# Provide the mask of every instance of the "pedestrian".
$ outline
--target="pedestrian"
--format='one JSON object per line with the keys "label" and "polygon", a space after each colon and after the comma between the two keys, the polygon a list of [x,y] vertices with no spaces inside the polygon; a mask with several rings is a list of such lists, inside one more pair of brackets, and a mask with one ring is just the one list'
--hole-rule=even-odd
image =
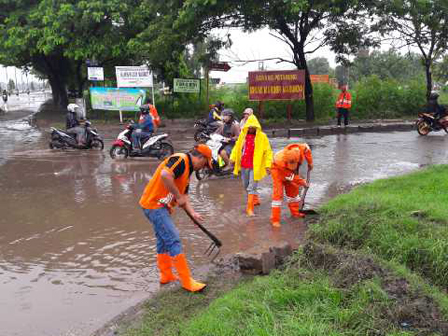
{"label": "pedestrian", "polygon": [[248,116],[247,120],[231,153],[230,159],[234,164],[234,174],[238,175],[240,171],[244,187],[247,193],[247,203],[246,212],[248,216],[254,216],[254,206],[260,205],[260,202],[257,187],[260,180],[270,173],[273,153],[267,136],[262,130],[261,125],[254,114]]}
{"label": "pedestrian", "polygon": [[246,108],[243,112],[243,117],[240,122],[240,129],[243,129],[244,125],[246,122],[249,116],[253,114],[253,109],[251,108]]}
{"label": "pedestrian", "polygon": [[192,207],[188,195],[189,182],[192,172],[202,169],[206,165],[211,166],[212,153],[210,148],[203,144],[198,144],[188,153],[175,153],[161,163],[147,185],[139,202],[147,219],[152,223],[157,241],[157,263],[160,273],[160,283],[165,284],[179,279],[172,273],[173,267],[177,270],[182,287],[188,291],[195,292],[202,290],[206,285],[192,279],[185,255],[182,251],[182,247],[178,231],[175,226],[170,215],[175,205],[184,208],[196,220],[201,221],[202,217]]}
{"label": "pedestrian", "polygon": [[3,90],[2,96],[3,104],[3,105],[5,112],[8,112],[8,103],[7,105],[8,98],[8,94],[6,90]]}
{"label": "pedestrian", "polygon": [[240,129],[239,124],[235,119],[234,112],[232,109],[228,108],[223,110],[222,115],[223,122],[215,132],[226,138],[226,141],[219,153],[225,164],[222,171],[230,170],[230,155],[237,139],[238,139],[240,133]]}
{"label": "pedestrian", "polygon": [[344,125],[346,126],[348,125],[349,113],[351,106],[352,101],[351,94],[347,91],[347,87],[346,85],[342,85],[341,87],[341,91],[336,102],[337,114],[337,124],[339,128],[341,125],[341,119],[343,116],[344,120]]}
{"label": "pedestrian", "polygon": [[299,174],[299,168],[305,159],[307,162],[308,170],[313,170],[313,160],[310,148],[306,143],[295,143],[287,146],[282,150],[275,154],[273,164],[271,170],[273,185],[271,222],[274,227],[280,227],[281,209],[284,192],[285,190],[288,206],[293,217],[305,217],[300,211],[301,200],[299,195],[300,187],[308,187],[307,181],[301,178]]}

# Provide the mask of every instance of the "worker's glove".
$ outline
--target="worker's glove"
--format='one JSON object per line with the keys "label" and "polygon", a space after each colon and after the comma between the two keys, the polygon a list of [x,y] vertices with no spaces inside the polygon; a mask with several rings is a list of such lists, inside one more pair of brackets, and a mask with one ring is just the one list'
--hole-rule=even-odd
{"label": "worker's glove", "polygon": [[294,174],[289,175],[291,176],[285,177],[285,180],[289,181],[293,181],[295,176]]}

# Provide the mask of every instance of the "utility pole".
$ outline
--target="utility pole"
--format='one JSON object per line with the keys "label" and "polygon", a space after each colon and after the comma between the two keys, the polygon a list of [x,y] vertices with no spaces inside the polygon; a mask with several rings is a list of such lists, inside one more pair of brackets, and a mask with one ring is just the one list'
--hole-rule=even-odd
{"label": "utility pole", "polygon": [[16,94],[19,95],[18,86],[17,78],[17,74],[16,72],[17,68],[15,67],[14,66],[15,74],[15,84]]}

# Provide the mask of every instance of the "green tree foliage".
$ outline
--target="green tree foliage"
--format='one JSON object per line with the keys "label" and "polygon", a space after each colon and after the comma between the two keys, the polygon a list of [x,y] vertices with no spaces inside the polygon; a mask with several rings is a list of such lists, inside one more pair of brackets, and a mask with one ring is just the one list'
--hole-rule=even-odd
{"label": "green tree foliage", "polygon": [[402,82],[412,79],[424,77],[424,70],[423,70],[421,58],[418,54],[410,53],[403,55],[399,54],[396,50],[390,48],[390,50],[382,52],[381,51],[365,52],[357,56],[350,65],[350,80],[356,82],[365,77],[375,75],[382,79],[387,79],[392,78]]}
{"label": "green tree foliage", "polygon": [[442,84],[445,85],[448,81],[448,55],[445,55],[440,61],[435,64],[434,71],[434,79],[438,81]]}
{"label": "green tree foliage", "polygon": [[310,79],[306,57],[325,45],[329,46],[341,56],[352,53],[360,46],[370,45],[373,41],[367,37],[367,27],[361,14],[365,9],[362,1],[344,1],[278,0],[230,0],[226,1],[208,0],[186,0],[179,16],[176,27],[182,27],[191,34],[203,34],[214,28],[225,27],[241,27],[246,30],[254,30],[267,27],[276,32],[278,38],[288,45],[292,53],[292,60],[279,59],[294,64],[297,68],[305,70],[305,88],[306,120],[314,120],[314,109],[313,90]]}
{"label": "green tree foliage", "polygon": [[435,62],[447,51],[448,37],[448,2],[445,0],[377,0],[376,13],[380,15],[381,19],[376,28],[379,32],[395,37],[399,47],[408,47],[412,46],[417,48],[422,56],[426,77],[426,96],[429,97],[433,84],[432,73]]}
{"label": "green tree foliage", "polygon": [[7,0],[2,2],[2,10],[0,14],[0,60],[2,64],[33,68],[47,77],[52,89],[54,102],[62,106],[66,106],[67,100],[66,88],[72,80],[81,90],[85,82],[85,60],[94,58],[102,65],[114,64],[133,61],[133,55],[127,45],[128,40],[145,28],[144,6],[140,1],[126,0],[101,0],[87,1],[51,0],[25,1]]}
{"label": "green tree foliage", "polygon": [[308,65],[309,73],[312,75],[325,75],[330,74],[330,65],[326,57],[318,57],[312,59],[308,61]]}

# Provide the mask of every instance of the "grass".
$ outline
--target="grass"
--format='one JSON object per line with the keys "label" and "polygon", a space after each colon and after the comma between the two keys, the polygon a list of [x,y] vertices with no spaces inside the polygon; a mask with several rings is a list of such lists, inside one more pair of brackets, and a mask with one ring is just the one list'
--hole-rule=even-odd
{"label": "grass", "polygon": [[166,292],[148,303],[146,313],[142,324],[127,331],[127,336],[160,335],[208,336],[247,335],[324,335],[328,336],[383,335],[391,336],[448,335],[448,297],[446,291],[448,283],[448,240],[447,209],[448,166],[435,166],[409,175],[377,181],[371,184],[358,187],[348,194],[339,196],[320,209],[321,217],[309,228],[308,242],[293,256],[285,267],[266,276],[242,282],[234,289],[211,282],[205,294],[188,294],[180,289]]}

